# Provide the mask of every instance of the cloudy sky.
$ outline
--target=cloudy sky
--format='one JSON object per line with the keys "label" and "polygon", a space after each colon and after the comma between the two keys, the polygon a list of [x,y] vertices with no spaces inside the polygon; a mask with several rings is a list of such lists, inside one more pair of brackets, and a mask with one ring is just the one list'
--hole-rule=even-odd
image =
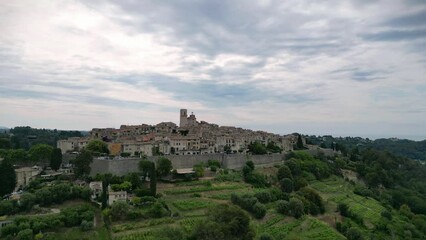
{"label": "cloudy sky", "polygon": [[298,0],[278,1],[198,1],[194,0],[170,1],[85,1],[18,1],[0,0],[0,125],[9,127],[25,125],[41,128],[71,129],[88,130],[94,127],[118,127],[122,124],[157,123],[163,121],[178,122],[180,107],[196,114],[198,119],[223,125],[233,125],[257,130],[261,129],[281,134],[292,133],[370,136],[403,136],[417,139],[426,137],[426,1],[422,0],[343,0],[311,1]]}

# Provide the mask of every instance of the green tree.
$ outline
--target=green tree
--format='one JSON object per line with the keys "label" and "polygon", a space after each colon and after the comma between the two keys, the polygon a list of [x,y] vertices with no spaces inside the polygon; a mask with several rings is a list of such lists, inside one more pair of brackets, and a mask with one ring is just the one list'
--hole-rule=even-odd
{"label": "green tree", "polygon": [[45,144],[37,144],[33,146],[32,146],[28,152],[30,156],[31,161],[35,163],[40,163],[45,164],[47,165],[50,161],[51,156],[53,151],[53,147],[49,145]]}
{"label": "green tree", "polygon": [[299,199],[295,198],[291,198],[289,202],[289,211],[290,215],[296,218],[299,218],[305,214],[304,211],[304,206],[303,202]]}
{"label": "green tree", "polygon": [[277,176],[278,180],[280,180],[284,178],[294,179],[293,178],[293,176],[289,167],[285,165],[284,165],[280,167],[278,171]]}
{"label": "green tree", "polygon": [[18,240],[32,240],[33,238],[33,231],[30,229],[26,229],[19,231],[16,238]]}
{"label": "green tree", "polygon": [[5,138],[0,138],[0,149],[10,149],[11,147],[11,143],[9,139]]}
{"label": "green tree", "polygon": [[224,239],[231,240],[250,240],[254,239],[255,234],[253,230],[250,226],[250,218],[244,211],[237,207],[230,205],[226,204],[222,204],[212,208],[208,211],[207,215],[207,219],[199,224],[195,229],[192,235],[192,239],[203,240]]}
{"label": "green tree", "polygon": [[141,178],[140,174],[136,172],[131,172],[133,173],[129,173],[125,176],[124,180],[130,182],[132,186],[133,189],[135,189],[139,188],[142,184]]}
{"label": "green tree", "polygon": [[282,149],[278,146],[274,143],[276,142],[271,141],[269,142],[268,143],[266,147],[267,151],[274,153],[281,153]]}
{"label": "green tree", "polygon": [[148,176],[152,166],[152,162],[151,162],[147,160],[140,160],[138,166],[140,172],[141,170],[142,180],[144,183],[145,181],[147,176]]}
{"label": "green tree", "polygon": [[58,148],[54,148],[56,149],[53,149],[50,159],[50,167],[55,171],[59,169],[62,162],[62,154],[60,149]]}
{"label": "green tree", "polygon": [[125,202],[123,201],[117,201],[112,204],[110,212],[111,215],[113,220],[124,220],[128,214],[131,208],[131,206]]}
{"label": "green tree", "polygon": [[11,149],[7,151],[5,158],[5,160],[7,160],[14,164],[15,163],[27,163],[29,159],[29,156],[27,152],[23,149]]}
{"label": "green tree", "polygon": [[299,133],[298,136],[298,137],[296,145],[296,149],[305,149],[304,146],[303,142],[302,137]]}
{"label": "green tree", "polygon": [[266,146],[257,141],[254,142],[249,144],[248,147],[249,152],[250,152],[255,155],[260,155],[267,154],[267,151]]}
{"label": "green tree", "polygon": [[294,186],[293,181],[289,178],[284,178],[280,180],[280,182],[281,188],[283,192],[290,193],[294,190]]}
{"label": "green tree", "polygon": [[164,157],[162,157],[158,159],[157,164],[157,173],[159,177],[165,176],[169,175],[171,170],[172,170],[172,164],[170,160]]}
{"label": "green tree", "polygon": [[151,195],[155,197],[156,195],[157,177],[157,173],[155,168],[155,164],[152,162],[151,161],[151,165],[149,173],[150,183],[150,187]]}
{"label": "green tree", "polygon": [[10,193],[13,191],[16,185],[16,174],[14,169],[11,163],[7,160],[4,160],[0,162],[0,197]]}
{"label": "green tree", "polygon": [[193,170],[195,171],[197,177],[203,177],[204,175],[204,166],[201,164],[197,164],[193,166]]}
{"label": "green tree", "polygon": [[77,177],[81,177],[85,175],[89,175],[91,170],[90,164],[93,162],[93,158],[90,152],[85,150],[82,150],[79,155],[75,158],[73,162],[74,164],[74,172],[76,176]]}
{"label": "green tree", "polygon": [[91,140],[86,147],[87,150],[92,152],[95,153],[102,153],[109,154],[109,152],[108,145],[104,142],[100,140]]}

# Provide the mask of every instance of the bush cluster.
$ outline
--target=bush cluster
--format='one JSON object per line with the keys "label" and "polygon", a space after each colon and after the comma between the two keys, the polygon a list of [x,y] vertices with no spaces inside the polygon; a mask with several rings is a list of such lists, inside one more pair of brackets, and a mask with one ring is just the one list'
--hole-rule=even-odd
{"label": "bush cluster", "polygon": [[263,218],[266,214],[266,206],[259,202],[257,198],[253,196],[248,194],[242,195],[240,196],[236,194],[231,194],[231,202],[250,212],[254,215],[253,216],[259,219]]}

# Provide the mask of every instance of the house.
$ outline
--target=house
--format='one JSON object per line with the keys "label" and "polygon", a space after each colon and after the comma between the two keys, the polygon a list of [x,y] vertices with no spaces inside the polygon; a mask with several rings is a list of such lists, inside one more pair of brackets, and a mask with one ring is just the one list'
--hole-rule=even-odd
{"label": "house", "polygon": [[127,193],[126,191],[116,191],[118,192],[111,191],[110,185],[108,188],[108,204],[111,205],[115,202],[118,201],[127,201],[128,198]]}
{"label": "house", "polygon": [[89,187],[92,193],[91,198],[93,199],[97,198],[101,196],[103,190],[103,186],[101,181],[94,181],[89,183]]}
{"label": "house", "polygon": [[27,186],[29,183],[31,181],[38,175],[41,173],[41,168],[37,166],[32,166],[34,167],[24,167],[16,169],[15,170],[17,182],[16,185],[16,189],[18,189]]}

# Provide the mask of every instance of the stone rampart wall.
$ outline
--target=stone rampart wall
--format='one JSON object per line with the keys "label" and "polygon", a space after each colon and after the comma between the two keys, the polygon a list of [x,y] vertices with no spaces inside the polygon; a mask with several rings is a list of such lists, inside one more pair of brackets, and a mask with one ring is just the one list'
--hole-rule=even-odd
{"label": "stone rampart wall", "polygon": [[[177,169],[184,168],[190,168],[199,163],[207,163],[208,160],[218,160],[224,168],[235,169],[241,169],[245,164],[249,160],[253,161],[255,165],[271,165],[282,162],[284,158],[284,154],[258,155],[232,154],[203,154],[201,155],[171,155],[165,156],[172,162],[173,168]],[[98,173],[111,173],[117,175],[124,175],[130,172],[134,172],[138,171],[138,164],[141,159],[137,158],[125,158],[127,159],[111,160],[94,159],[91,165],[91,175],[95,175]],[[147,160],[151,161],[155,161],[160,157],[155,156],[153,157],[148,157]]]}

